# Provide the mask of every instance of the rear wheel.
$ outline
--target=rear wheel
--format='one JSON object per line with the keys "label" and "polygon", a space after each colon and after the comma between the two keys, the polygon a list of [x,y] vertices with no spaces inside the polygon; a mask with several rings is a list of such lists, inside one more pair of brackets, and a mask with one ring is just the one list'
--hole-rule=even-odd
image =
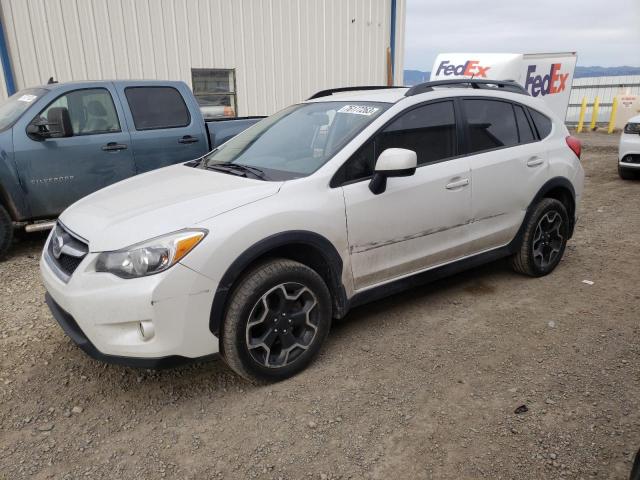
{"label": "rear wheel", "polygon": [[13,236],[13,225],[12,220],[8,213],[4,207],[0,206],[0,260],[4,257],[10,246],[12,242]]}
{"label": "rear wheel", "polygon": [[620,167],[622,166],[618,165],[618,172],[621,179],[628,180],[632,180],[638,178],[638,176],[636,170],[628,168]]}
{"label": "rear wheel", "polygon": [[331,299],[329,291],[323,280],[315,271],[300,263],[284,259],[275,259],[260,265],[251,271],[243,278],[233,294],[226,314],[222,331],[222,355],[232,369],[250,381],[260,383],[281,380],[292,376],[304,369],[317,355],[329,332],[331,317]]}
{"label": "rear wheel", "polygon": [[558,200],[544,197],[535,207],[526,224],[522,242],[518,252],[511,257],[511,264],[515,271],[532,276],[542,276],[551,272],[560,261],[564,252],[569,232],[569,217],[565,206]]}

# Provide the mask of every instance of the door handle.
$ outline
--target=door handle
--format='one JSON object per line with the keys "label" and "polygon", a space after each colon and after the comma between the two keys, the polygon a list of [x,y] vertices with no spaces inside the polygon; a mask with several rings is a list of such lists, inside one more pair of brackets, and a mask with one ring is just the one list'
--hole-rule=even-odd
{"label": "door handle", "polygon": [[527,166],[530,167],[535,167],[540,165],[543,164],[544,160],[545,159],[535,156],[533,157],[531,157],[527,162]]}
{"label": "door handle", "polygon": [[451,190],[452,190],[467,186],[469,184],[469,180],[468,178],[464,178],[450,183],[446,185],[446,189]]}
{"label": "door handle", "polygon": [[179,138],[178,143],[183,144],[188,144],[195,143],[199,141],[199,139],[190,135],[184,135],[180,140]]}
{"label": "door handle", "polygon": [[125,150],[129,147],[125,144],[120,144],[116,142],[110,142],[100,148],[104,151],[116,151]]}

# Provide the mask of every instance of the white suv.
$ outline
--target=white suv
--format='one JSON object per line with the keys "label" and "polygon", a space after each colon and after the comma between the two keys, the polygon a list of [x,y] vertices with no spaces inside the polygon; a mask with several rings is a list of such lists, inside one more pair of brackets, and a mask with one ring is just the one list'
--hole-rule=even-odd
{"label": "white suv", "polygon": [[352,307],[410,286],[508,255],[516,271],[533,276],[546,275],[556,267],[573,232],[583,183],[579,143],[543,104],[512,82],[461,81],[429,82],[410,88],[359,87],[323,91],[262,121],[202,158],[131,178],[83,198],[62,214],[43,251],[41,270],[51,311],[68,335],[91,356],[107,361],[153,368],[220,352],[231,368],[248,379],[262,382],[286,378],[304,369],[318,353],[334,318],[343,317]]}

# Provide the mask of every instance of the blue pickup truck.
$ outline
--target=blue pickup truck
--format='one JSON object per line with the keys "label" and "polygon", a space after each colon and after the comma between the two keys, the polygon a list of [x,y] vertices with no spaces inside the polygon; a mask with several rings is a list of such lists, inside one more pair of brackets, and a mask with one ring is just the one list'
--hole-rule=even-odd
{"label": "blue pickup truck", "polygon": [[188,86],[182,82],[156,81],[94,81],[84,82],[56,83],[20,91],[0,105],[0,258],[10,246],[15,229],[22,228],[28,232],[50,228],[55,218],[67,207],[77,200],[101,188],[140,173],[200,157],[257,121],[260,117],[237,118],[205,122],[197,102]]}

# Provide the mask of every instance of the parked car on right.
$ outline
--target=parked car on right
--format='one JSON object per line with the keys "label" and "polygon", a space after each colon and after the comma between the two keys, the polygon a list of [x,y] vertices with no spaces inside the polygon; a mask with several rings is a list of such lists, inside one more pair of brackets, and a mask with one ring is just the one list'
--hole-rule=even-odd
{"label": "parked car on right", "polygon": [[625,126],[620,139],[619,147],[618,170],[619,176],[623,179],[627,180],[639,178],[640,172],[640,115],[631,118]]}

